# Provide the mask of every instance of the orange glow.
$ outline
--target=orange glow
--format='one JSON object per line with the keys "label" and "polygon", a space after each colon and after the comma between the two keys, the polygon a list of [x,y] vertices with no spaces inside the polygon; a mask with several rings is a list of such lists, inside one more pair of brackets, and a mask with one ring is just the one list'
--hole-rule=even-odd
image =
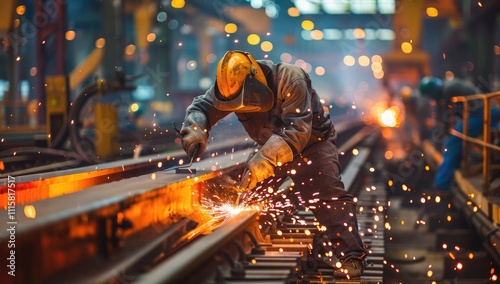
{"label": "orange glow", "polygon": [[36,218],[36,211],[34,206],[32,205],[26,205],[24,208],[24,213],[27,218],[31,218],[32,219]]}
{"label": "orange glow", "polygon": [[347,66],[353,66],[355,63],[355,58],[353,56],[347,55],[343,58],[343,63]]}
{"label": "orange glow", "polygon": [[96,40],[95,45],[98,48],[103,48],[105,45],[105,40],[104,38],[100,38]]}
{"label": "orange glow", "polygon": [[386,104],[381,102],[374,105],[371,110],[371,114],[378,122],[381,126],[386,127],[399,127],[399,126],[403,119],[403,115],[399,107],[394,105],[387,108]]}
{"label": "orange glow", "polygon": [[384,155],[387,160],[388,160],[392,159],[394,155],[392,151],[389,150],[385,152],[385,155]]}
{"label": "orange glow", "polygon": [[315,30],[311,31],[311,38],[315,40],[319,40],[323,39],[323,32],[320,30]]}
{"label": "orange glow", "polygon": [[268,52],[272,50],[273,49],[273,45],[272,43],[268,41],[265,41],[261,43],[261,48],[264,52]]}
{"label": "orange glow", "polygon": [[374,62],[382,63],[382,57],[379,55],[373,55],[371,59],[373,63]]}
{"label": "orange glow", "polygon": [[184,7],[185,5],[185,1],[181,0],[173,0],[175,1],[171,1],[171,6],[174,8],[180,9]]}
{"label": "orange glow", "polygon": [[66,40],[71,41],[75,39],[76,35],[75,31],[71,30],[67,30],[65,36]]}
{"label": "orange glow", "polygon": [[427,6],[426,11],[427,16],[432,17],[437,17],[439,14],[439,12],[437,8],[433,7],[428,7]]}
{"label": "orange glow", "polygon": [[226,33],[232,34],[236,32],[238,29],[236,24],[232,23],[227,23],[229,24],[226,24],[224,28]]}
{"label": "orange glow", "polygon": [[[105,169],[89,173],[85,172],[62,176],[58,176],[40,180],[18,183],[16,183],[16,203],[21,204],[72,193],[100,183],[100,178],[107,177],[111,177],[114,172],[122,171],[122,168],[115,168],[113,169]],[[0,206],[7,209],[8,193],[7,185],[3,186],[0,186]],[[109,179],[110,182],[117,178],[115,177]]]}
{"label": "orange glow", "polygon": [[375,72],[373,73],[374,77],[374,78],[378,79],[382,79],[383,78],[385,74],[384,71],[379,71],[381,72]]}
{"label": "orange glow", "polygon": [[146,38],[148,42],[152,42],[155,41],[156,37],[156,34],[154,33],[150,33],[146,36],[148,37]]}
{"label": "orange glow", "polygon": [[358,60],[359,65],[366,67],[367,66],[370,64],[370,58],[368,57],[369,56],[363,55],[359,57]]}
{"label": "orange glow", "polygon": [[300,14],[299,10],[295,7],[292,7],[287,10],[289,11],[287,11],[289,16],[292,17],[296,17],[300,16]]}
{"label": "orange glow", "polygon": [[320,66],[319,66],[315,68],[315,72],[317,76],[318,75],[320,76],[325,74],[325,72],[326,72],[324,67]]}
{"label": "orange glow", "polygon": [[381,63],[379,62],[373,62],[371,66],[372,71],[375,73],[379,73],[383,71],[383,68]]}
{"label": "orange glow", "polygon": [[136,46],[132,44],[125,46],[125,54],[129,56],[133,55],[136,51]]}
{"label": "orange glow", "polygon": [[16,8],[16,13],[19,15],[24,15],[26,11],[26,7],[25,5],[21,5],[17,7]]}
{"label": "orange glow", "polygon": [[353,34],[355,38],[360,39],[366,38],[365,37],[365,31],[363,29],[357,28],[353,30]]}
{"label": "orange glow", "polygon": [[380,121],[383,125],[390,127],[395,127],[397,124],[397,110],[393,109],[394,108],[390,108],[386,110],[381,114]]}
{"label": "orange glow", "polygon": [[408,53],[407,54],[412,52],[413,47],[411,43],[409,42],[403,42],[401,45],[401,49],[404,53]]}
{"label": "orange glow", "polygon": [[388,139],[392,137],[393,135],[393,134],[390,128],[383,128],[382,131],[382,136],[386,139]]}

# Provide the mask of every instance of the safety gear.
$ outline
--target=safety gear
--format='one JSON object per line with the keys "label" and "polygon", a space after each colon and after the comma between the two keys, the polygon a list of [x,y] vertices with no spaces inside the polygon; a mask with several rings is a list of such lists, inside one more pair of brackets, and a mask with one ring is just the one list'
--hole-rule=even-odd
{"label": "safety gear", "polygon": [[216,75],[216,86],[214,102],[214,106],[219,109],[224,111],[247,112],[264,112],[270,110],[274,103],[274,96],[271,90],[268,86],[264,73],[259,65],[251,55],[250,53],[236,50],[237,51],[228,51],[218,63]]}
{"label": "safety gear", "polygon": [[274,175],[274,168],[285,164],[293,160],[293,153],[290,147],[284,139],[280,135],[273,134],[262,147],[247,163],[247,169],[243,174],[240,187],[241,191],[247,191],[255,188],[258,183]]}
{"label": "safety gear", "polygon": [[442,97],[443,82],[439,78],[431,76],[426,76],[420,81],[419,88],[421,94],[430,98],[437,100],[441,99]]}
{"label": "safety gear", "polygon": [[272,91],[266,86],[256,79],[256,77],[248,74],[243,82],[243,87],[239,95],[235,98],[231,100],[219,100],[220,94],[216,89],[216,94],[214,98],[214,106],[220,110],[226,111],[243,112],[247,113],[250,112],[265,112],[270,110],[274,103],[274,97]]}
{"label": "safety gear", "polygon": [[206,129],[207,121],[205,115],[199,112],[191,112],[185,119],[182,127],[180,133],[182,136],[182,145],[189,158],[199,158],[202,154],[206,148],[206,144],[208,139],[208,134]]}

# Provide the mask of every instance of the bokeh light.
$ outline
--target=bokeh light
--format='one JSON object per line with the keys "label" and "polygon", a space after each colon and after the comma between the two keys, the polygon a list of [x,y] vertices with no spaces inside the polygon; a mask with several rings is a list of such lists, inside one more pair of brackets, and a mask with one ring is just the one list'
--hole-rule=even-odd
{"label": "bokeh light", "polygon": [[249,34],[247,38],[247,42],[251,45],[256,45],[260,43],[260,36],[259,36],[256,34]]}
{"label": "bokeh light", "polygon": [[308,20],[303,20],[305,21],[302,21],[301,25],[302,29],[306,30],[310,30],[309,31],[314,29],[314,23],[312,21]]}
{"label": "bokeh light", "polygon": [[352,66],[354,65],[356,61],[354,57],[350,55],[345,55],[343,59],[343,63],[347,66]]}

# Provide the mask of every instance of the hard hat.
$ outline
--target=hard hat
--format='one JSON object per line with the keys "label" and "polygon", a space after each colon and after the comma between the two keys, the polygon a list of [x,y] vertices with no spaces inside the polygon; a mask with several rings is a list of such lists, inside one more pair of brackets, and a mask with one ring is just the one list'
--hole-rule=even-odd
{"label": "hard hat", "polygon": [[443,82],[439,78],[431,76],[426,76],[421,80],[419,85],[419,89],[422,95],[432,98],[437,100],[442,98],[442,92]]}
{"label": "hard hat", "polygon": [[226,52],[222,59],[218,63],[216,74],[216,86],[214,102],[214,106],[219,109],[227,111],[250,112],[259,112],[268,111],[272,106],[274,102],[274,96],[268,85],[263,71],[257,62],[250,53],[243,51],[236,50]]}
{"label": "hard hat", "polygon": [[243,86],[243,82],[248,74],[254,76],[263,84],[267,86],[267,81],[263,71],[250,53],[238,50],[226,52],[217,65],[217,70],[216,79],[220,94],[227,100],[234,99],[240,92]]}

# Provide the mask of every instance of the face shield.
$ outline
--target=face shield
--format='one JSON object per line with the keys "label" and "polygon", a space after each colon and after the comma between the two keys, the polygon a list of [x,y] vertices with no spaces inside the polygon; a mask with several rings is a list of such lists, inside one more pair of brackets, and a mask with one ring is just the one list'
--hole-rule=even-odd
{"label": "face shield", "polygon": [[223,111],[244,112],[265,112],[270,110],[274,103],[274,95],[269,87],[268,87],[261,82],[254,76],[248,74],[244,80],[241,92],[232,100],[224,100],[217,87],[215,88],[214,106],[218,109]]}

